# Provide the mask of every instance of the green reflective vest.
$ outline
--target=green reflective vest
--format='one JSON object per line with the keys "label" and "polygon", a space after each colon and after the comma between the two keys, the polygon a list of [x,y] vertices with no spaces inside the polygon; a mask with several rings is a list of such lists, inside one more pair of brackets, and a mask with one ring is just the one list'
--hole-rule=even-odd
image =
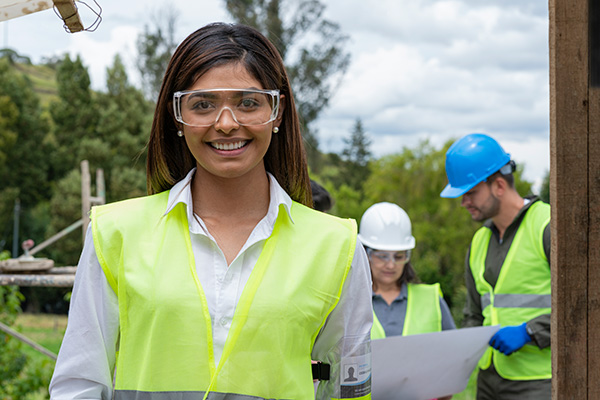
{"label": "green reflective vest", "polygon": [[[543,242],[543,232],[550,220],[550,206],[538,200],[529,207],[519,227],[503,264],[494,289],[484,278],[485,263],[489,241],[492,233],[488,227],[482,227],[476,233],[472,241],[469,262],[477,290],[481,297],[481,304],[484,320],[483,325],[487,326],[499,324],[503,326],[518,325],[544,314],[550,313],[551,301],[551,281],[549,264],[544,251]],[[480,368],[487,369],[493,361],[495,368],[500,376],[506,379],[519,380],[551,379],[551,355],[550,348],[541,349],[531,342],[518,351],[508,356],[489,347],[479,363]]]}
{"label": "green reflective vest", "polygon": [[356,222],[320,213],[294,202],[291,208],[291,219],[281,205],[272,235],[267,240],[240,298],[232,321],[214,321],[231,325],[219,364],[215,363],[209,311],[203,289],[198,279],[191,244],[185,205],[179,204],[165,216],[169,192],[93,208],[91,216],[94,243],[100,264],[119,301],[120,337],[116,366],[115,399],[220,399],[227,395],[227,399],[305,399],[315,397],[311,369],[311,351],[318,333],[338,301],[354,255],[356,239]]}
{"label": "green reflective vest", "polygon": [[[407,309],[402,332],[402,336],[441,331],[442,327],[440,303],[440,297],[442,294],[439,283],[429,285],[427,284],[407,284]],[[385,331],[375,313],[373,313],[373,326],[371,332],[371,339],[380,339],[386,337]]]}

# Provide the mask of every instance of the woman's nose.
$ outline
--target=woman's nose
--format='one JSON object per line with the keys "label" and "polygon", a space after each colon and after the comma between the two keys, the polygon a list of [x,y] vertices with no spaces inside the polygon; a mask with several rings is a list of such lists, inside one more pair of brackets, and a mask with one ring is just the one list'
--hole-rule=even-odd
{"label": "woman's nose", "polygon": [[239,128],[239,125],[233,112],[229,107],[223,107],[217,116],[214,125],[215,129],[223,132],[228,133],[235,129]]}

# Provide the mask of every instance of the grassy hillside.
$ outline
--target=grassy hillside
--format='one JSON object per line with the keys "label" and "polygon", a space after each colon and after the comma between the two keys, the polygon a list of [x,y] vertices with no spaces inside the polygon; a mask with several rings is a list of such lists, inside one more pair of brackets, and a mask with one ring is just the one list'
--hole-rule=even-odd
{"label": "grassy hillside", "polygon": [[51,100],[56,99],[58,95],[58,92],[56,80],[56,74],[54,70],[48,66],[42,65],[25,64],[21,63],[15,63],[14,66],[17,70],[27,75],[32,81],[35,90],[38,94],[43,107],[47,107]]}
{"label": "grassy hillside", "polygon": [[0,50],[0,58],[7,58],[12,66],[18,71],[28,76],[32,82],[35,90],[38,94],[43,107],[47,107],[51,100],[57,98],[58,94],[56,78],[56,73],[52,68],[46,65],[33,65],[29,57],[18,54],[14,49],[5,48]]}

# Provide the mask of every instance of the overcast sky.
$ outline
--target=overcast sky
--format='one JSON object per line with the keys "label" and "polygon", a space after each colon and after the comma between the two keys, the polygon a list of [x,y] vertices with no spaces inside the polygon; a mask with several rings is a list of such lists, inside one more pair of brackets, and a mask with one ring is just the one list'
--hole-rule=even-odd
{"label": "overcast sky", "polygon": [[[361,0],[321,0],[326,6],[326,18],[338,23],[350,39],[346,46],[351,55],[351,64],[330,105],[317,121],[321,150],[339,152],[343,145],[342,138],[348,137],[357,118],[361,118],[366,132],[372,140],[372,151],[376,156],[401,151],[403,146],[413,147],[427,137],[437,149],[447,140],[475,132],[484,132],[496,138],[517,163],[525,165],[525,177],[538,185],[549,167],[549,82],[548,59],[548,3],[537,0],[379,0],[371,3]],[[95,32],[66,33],[52,9],[0,23],[0,46],[12,48],[38,62],[44,57],[66,53],[81,56],[90,73],[94,89],[104,89],[106,67],[111,64],[116,53],[120,53],[126,65],[131,68],[130,79],[135,82],[139,79],[134,68],[136,38],[157,11],[169,5],[179,11],[177,34],[178,41],[206,23],[217,21],[231,21],[221,0],[96,0],[102,8],[102,20]],[[86,27],[94,22],[93,15],[80,5],[80,14]],[[98,9],[93,0],[89,0],[90,7]]]}

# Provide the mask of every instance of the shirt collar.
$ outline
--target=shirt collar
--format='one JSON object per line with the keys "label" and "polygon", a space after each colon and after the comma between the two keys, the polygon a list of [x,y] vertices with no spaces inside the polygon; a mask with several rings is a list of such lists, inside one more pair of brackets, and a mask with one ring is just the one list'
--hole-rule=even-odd
{"label": "shirt collar", "polygon": [[[536,202],[540,200],[539,196],[528,196],[524,198],[524,204],[515,217],[507,229],[507,231],[511,231],[513,226],[518,227],[521,223],[521,222],[529,208]],[[495,233],[499,232],[494,224],[491,218],[485,221],[482,225],[490,229]],[[504,236],[506,238],[506,231]]]}
{"label": "shirt collar", "polygon": [[[194,221],[191,184],[196,168],[193,168],[183,179],[175,184],[170,190],[166,209],[164,215],[169,213],[180,203],[185,204],[188,221]],[[270,184],[270,201],[268,211],[265,217],[267,224],[272,227],[275,223],[279,212],[280,205],[283,205],[289,218],[292,223],[294,222],[291,215],[291,211],[292,199],[279,184],[273,175],[267,172]],[[190,223],[190,227],[196,224]]]}
{"label": "shirt collar", "polygon": [[[402,284],[400,292],[397,297],[393,300],[393,302],[400,301],[407,299],[408,293],[407,284]],[[383,300],[382,296],[373,292],[372,294],[372,298],[380,298],[383,302]]]}

